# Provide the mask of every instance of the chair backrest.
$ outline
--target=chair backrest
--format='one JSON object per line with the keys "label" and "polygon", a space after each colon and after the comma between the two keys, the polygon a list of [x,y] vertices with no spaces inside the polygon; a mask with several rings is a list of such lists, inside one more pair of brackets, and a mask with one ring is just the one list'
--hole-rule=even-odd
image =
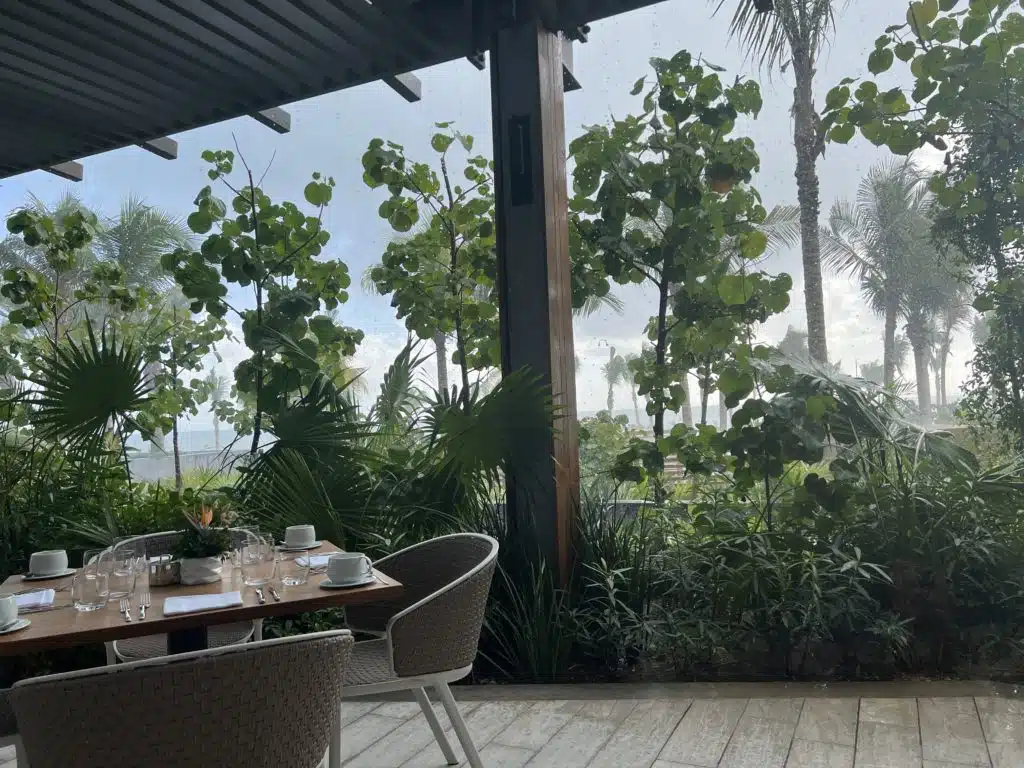
{"label": "chair backrest", "polygon": [[402,582],[404,607],[388,619],[386,627],[395,673],[400,676],[413,676],[460,669],[471,665],[476,655],[491,581],[495,569],[498,546],[496,539],[480,534],[464,533],[440,537],[413,546],[380,561],[376,567]]}
{"label": "chair backrest", "polygon": [[65,768],[69,766],[223,766],[227,768],[313,768],[323,759],[339,710],[342,683],[353,640],[350,632],[340,631],[298,636],[20,681],[9,693],[28,760],[32,768]]}
{"label": "chair backrest", "polygon": [[14,735],[18,732],[17,724],[14,713],[9,701],[9,689],[0,689],[0,739]]}
{"label": "chair backrest", "polygon": [[[165,531],[156,533],[141,535],[127,539],[127,541],[141,541],[145,544],[147,557],[153,557],[173,554],[182,536],[182,531]],[[243,543],[249,532],[244,528],[228,528],[232,543],[236,547]]]}
{"label": "chair backrest", "polygon": [[166,555],[173,554],[182,536],[182,531],[166,531],[156,533],[141,535],[129,538],[124,541],[129,542],[140,542],[144,543],[146,550],[146,556],[151,558]]}

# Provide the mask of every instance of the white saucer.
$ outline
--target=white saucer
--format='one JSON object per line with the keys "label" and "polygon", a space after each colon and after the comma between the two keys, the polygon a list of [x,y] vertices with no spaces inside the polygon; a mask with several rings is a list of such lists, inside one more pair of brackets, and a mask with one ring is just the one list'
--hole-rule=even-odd
{"label": "white saucer", "polygon": [[63,571],[51,574],[23,574],[23,581],[35,581],[48,580],[68,576],[75,573],[76,569],[72,568],[68,568]]}
{"label": "white saucer", "polygon": [[376,577],[372,575],[362,580],[340,583],[334,583],[328,578],[321,582],[319,586],[325,589],[342,589],[363,586],[374,583],[376,581]]}
{"label": "white saucer", "polygon": [[9,626],[0,630],[0,635],[18,631],[27,627],[32,623],[28,618],[20,618]]}
{"label": "white saucer", "polygon": [[280,542],[281,549],[284,551],[308,551],[320,547],[322,543],[319,539],[309,544],[303,545],[289,545],[285,542]]}

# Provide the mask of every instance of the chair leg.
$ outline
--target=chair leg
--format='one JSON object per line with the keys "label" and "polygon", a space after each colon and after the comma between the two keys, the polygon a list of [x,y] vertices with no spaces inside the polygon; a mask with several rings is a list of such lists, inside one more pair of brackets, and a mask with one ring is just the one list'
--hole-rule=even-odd
{"label": "chair leg", "polygon": [[17,768],[28,768],[28,761],[25,753],[24,746],[20,738],[21,737],[15,737],[14,741],[15,751],[15,761]]}
{"label": "chair leg", "polygon": [[469,764],[473,768],[484,768],[480,757],[474,745],[470,734],[447,683],[441,682],[435,686],[465,753]]}
{"label": "chair leg", "polygon": [[108,666],[115,665],[117,661],[116,655],[114,651],[114,647],[113,642],[105,642],[106,663]]}
{"label": "chair leg", "polygon": [[253,639],[258,642],[263,640],[263,619],[259,618],[254,620],[254,630]]}
{"label": "chair leg", "polygon": [[457,765],[459,761],[454,752],[437,718],[426,692],[423,688],[416,688],[414,691],[415,696],[423,712],[448,765]]}
{"label": "chair leg", "polygon": [[331,729],[328,756],[328,768],[341,768],[342,763],[341,754],[341,706],[340,701],[335,711],[334,720]]}

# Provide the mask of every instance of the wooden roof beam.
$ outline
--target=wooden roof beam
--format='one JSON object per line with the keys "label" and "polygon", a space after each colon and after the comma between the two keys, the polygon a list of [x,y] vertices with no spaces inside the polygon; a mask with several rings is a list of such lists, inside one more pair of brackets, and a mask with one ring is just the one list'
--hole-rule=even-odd
{"label": "wooden roof beam", "polygon": [[164,159],[171,160],[177,159],[178,153],[178,143],[174,140],[168,137],[162,137],[139,143],[138,146]]}
{"label": "wooden roof beam", "polygon": [[83,166],[80,163],[73,161],[62,163],[45,168],[46,171],[66,180],[77,182],[82,181],[84,174]]}
{"label": "wooden roof beam", "polygon": [[561,36],[562,56],[563,89],[566,93],[579,90],[583,87],[574,74],[573,55],[573,40],[564,34]]}
{"label": "wooden roof beam", "polygon": [[422,84],[418,77],[412,73],[403,73],[398,75],[382,77],[383,82],[394,90],[408,102],[413,103],[420,101],[422,98]]}
{"label": "wooden roof beam", "polygon": [[291,128],[291,117],[289,113],[283,109],[277,107],[249,114],[251,117],[264,125],[281,134],[290,132]]}

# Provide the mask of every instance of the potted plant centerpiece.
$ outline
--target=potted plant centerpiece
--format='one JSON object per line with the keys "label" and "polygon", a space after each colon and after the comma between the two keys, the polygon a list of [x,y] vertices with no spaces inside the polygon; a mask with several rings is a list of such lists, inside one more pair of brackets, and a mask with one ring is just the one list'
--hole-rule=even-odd
{"label": "potted plant centerpiece", "polygon": [[174,554],[180,565],[180,582],[185,585],[213,583],[221,579],[222,565],[222,555],[231,549],[231,538],[228,529],[213,524],[212,507],[202,506],[198,517],[186,516],[188,523],[183,532]]}

